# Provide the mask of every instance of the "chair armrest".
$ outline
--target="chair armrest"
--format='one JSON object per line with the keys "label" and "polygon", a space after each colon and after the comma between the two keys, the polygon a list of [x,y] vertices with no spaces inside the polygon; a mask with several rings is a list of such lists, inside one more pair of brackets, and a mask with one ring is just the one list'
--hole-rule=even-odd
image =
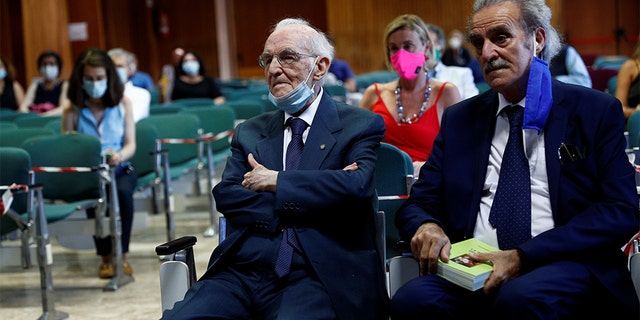
{"label": "chair armrest", "polygon": [[157,255],[168,255],[173,254],[182,250],[193,247],[197,243],[197,238],[194,236],[183,236],[185,237],[178,238],[157,246],[155,249]]}

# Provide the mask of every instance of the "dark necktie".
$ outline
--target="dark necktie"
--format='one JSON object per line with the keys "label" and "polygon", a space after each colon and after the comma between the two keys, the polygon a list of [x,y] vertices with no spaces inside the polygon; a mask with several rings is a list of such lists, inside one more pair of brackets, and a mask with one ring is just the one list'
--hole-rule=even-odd
{"label": "dark necktie", "polygon": [[[287,125],[291,127],[292,133],[292,138],[287,148],[286,157],[286,170],[296,170],[299,164],[304,145],[302,135],[308,124],[304,120],[297,118],[289,118],[287,121]],[[291,263],[294,249],[301,251],[301,247],[294,232],[293,228],[285,228],[283,231],[283,236],[275,266],[275,271],[278,277],[283,277],[289,273]]]}
{"label": "dark necktie", "polygon": [[497,236],[500,249],[505,250],[512,249],[531,238],[531,197],[529,164],[524,152],[522,127],[524,111],[520,105],[504,108],[509,118],[510,128],[508,140],[504,152],[500,169],[499,179],[489,218],[491,225],[497,229]]}

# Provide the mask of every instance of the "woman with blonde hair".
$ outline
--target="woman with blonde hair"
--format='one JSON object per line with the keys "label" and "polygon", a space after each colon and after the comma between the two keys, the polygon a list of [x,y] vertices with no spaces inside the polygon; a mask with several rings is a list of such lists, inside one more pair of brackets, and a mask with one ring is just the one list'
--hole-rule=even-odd
{"label": "woman with blonde hair", "polygon": [[449,106],[460,101],[461,97],[457,88],[452,84],[438,81],[429,77],[427,71],[436,65],[434,46],[430,38],[426,24],[418,16],[411,14],[404,14],[391,21],[385,30],[383,40],[387,66],[391,67],[399,74],[399,78],[390,82],[381,84],[375,83],[368,87],[365,92],[359,106],[379,114],[383,117],[386,125],[385,136],[382,141],[389,143],[408,153],[413,160],[415,177],[430,154],[434,140],[440,129],[440,121],[443,111]]}
{"label": "woman with blonde hair", "polygon": [[626,61],[621,67],[618,73],[617,80],[615,97],[619,99],[622,104],[625,118],[628,119],[631,115],[633,113],[640,110],[640,41],[639,41],[635,51],[631,58]]}

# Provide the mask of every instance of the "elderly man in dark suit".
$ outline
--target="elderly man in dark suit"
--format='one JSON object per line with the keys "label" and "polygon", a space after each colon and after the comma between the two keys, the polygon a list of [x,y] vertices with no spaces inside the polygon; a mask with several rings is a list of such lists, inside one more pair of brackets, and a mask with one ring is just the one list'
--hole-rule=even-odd
{"label": "elderly man in dark suit", "polygon": [[[621,248],[639,228],[638,203],[633,169],[625,153],[624,122],[620,102],[610,96],[584,87],[561,83],[552,79],[547,64],[560,47],[559,36],[550,23],[551,11],[544,0],[477,0],[467,30],[468,41],[474,46],[486,80],[492,90],[448,108],[443,115],[441,128],[430,157],[421,170],[419,179],[413,186],[410,198],[396,215],[396,222],[404,237],[410,240],[412,253],[419,261],[424,275],[407,283],[392,298],[392,319],[574,319],[590,317],[599,318],[615,312],[625,319],[638,319],[638,302]],[[435,275],[439,258],[448,262],[451,244],[472,236],[500,248],[499,252],[470,255],[474,260],[491,262],[494,269],[481,290],[471,292]]]}
{"label": "elderly man in dark suit", "polygon": [[333,49],[325,35],[301,19],[285,19],[278,23],[268,38],[258,60],[265,73],[270,90],[269,99],[280,109],[250,119],[237,126],[231,143],[232,155],[226,165],[221,181],[213,190],[218,210],[225,215],[231,234],[214,250],[206,274],[188,291],[183,301],[163,315],[167,319],[388,319],[384,270],[375,243],[373,174],[376,160],[375,150],[384,134],[384,124],[382,118],[368,111],[336,102],[321,89],[333,56]]}

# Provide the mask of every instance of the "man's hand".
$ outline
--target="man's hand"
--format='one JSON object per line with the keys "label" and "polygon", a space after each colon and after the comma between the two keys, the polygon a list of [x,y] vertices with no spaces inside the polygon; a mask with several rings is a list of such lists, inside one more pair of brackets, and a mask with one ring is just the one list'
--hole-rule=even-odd
{"label": "man's hand", "polygon": [[348,165],[344,168],[342,169],[345,171],[351,170],[356,171],[358,170],[358,166],[356,162],[353,163]]}
{"label": "man's hand", "polygon": [[419,261],[420,267],[420,275],[429,274],[435,274],[437,271],[438,258],[440,258],[446,262],[448,261],[451,247],[450,241],[440,226],[435,223],[430,222],[420,226],[411,240],[411,248],[413,256]]}
{"label": "man's hand", "polygon": [[256,161],[252,154],[248,154],[248,161],[252,168],[252,170],[244,174],[244,179],[241,185],[248,189],[255,191],[266,191],[275,192],[276,190],[278,171],[268,169]]}
{"label": "man's hand", "polygon": [[483,290],[486,294],[494,291],[504,282],[519,275],[521,267],[521,261],[517,250],[508,250],[504,251],[487,253],[470,253],[469,256],[475,261],[484,262],[488,261],[492,263],[493,267],[493,271],[485,283]]}

